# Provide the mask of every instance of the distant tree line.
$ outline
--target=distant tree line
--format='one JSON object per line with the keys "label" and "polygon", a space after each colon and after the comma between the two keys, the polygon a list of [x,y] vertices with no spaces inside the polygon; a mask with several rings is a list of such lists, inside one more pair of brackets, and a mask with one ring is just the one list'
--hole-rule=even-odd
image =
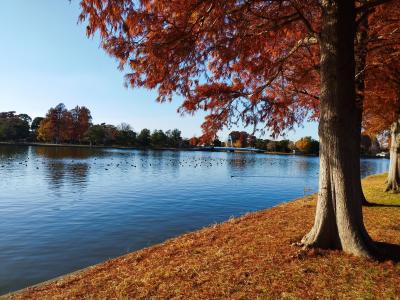
{"label": "distant tree line", "polygon": [[123,123],[118,126],[116,126],[103,123],[101,124],[91,126],[87,132],[86,138],[89,143],[95,145],[117,145],[147,148],[188,148],[191,146],[188,139],[182,138],[180,130],[176,129],[164,131],[162,130],[155,130],[152,132],[146,128],[137,133],[133,131],[130,125]]}
{"label": "distant tree line", "polygon": [[[0,141],[20,141],[81,144],[100,145],[110,146],[115,145],[145,148],[189,148],[201,145],[201,140],[195,136],[190,139],[182,138],[180,130],[176,129],[164,131],[155,129],[152,133],[149,129],[142,129],[139,133],[135,132],[129,124],[123,123],[117,126],[104,123],[98,124],[93,124],[90,110],[84,106],[77,106],[69,111],[64,104],[60,103],[55,108],[50,108],[45,117],[37,117],[32,120],[28,114],[18,114],[14,111],[6,112],[0,112]],[[306,154],[319,154],[319,142],[308,136],[293,142],[287,139],[278,141],[269,139],[260,139],[244,131],[232,131],[228,136],[227,142],[223,142],[218,139],[203,146],[211,146],[218,147],[225,146],[239,148],[251,147],[271,152],[289,153],[294,151]],[[381,151],[377,138],[362,134],[360,152],[365,155],[374,154]]]}
{"label": "distant tree line", "polygon": [[[319,141],[316,140],[309,136],[303,137],[296,141],[291,141],[287,139],[282,140],[260,139],[244,131],[233,131],[230,132],[226,146],[238,148],[252,147],[270,152],[289,153],[294,151],[306,154],[313,154],[315,155],[319,153]],[[381,147],[376,137],[363,134],[361,140],[360,151],[362,155],[372,155],[381,151]]]}
{"label": "distant tree line", "polygon": [[32,120],[27,114],[21,114],[17,115],[14,111],[0,113],[0,141],[15,142],[36,142],[82,144],[99,145],[115,145],[145,148],[187,148],[193,146],[188,139],[182,138],[180,130],[176,129],[164,131],[162,130],[155,130],[152,132],[146,128],[137,133],[132,128],[129,124],[123,123],[117,126],[104,123],[98,124],[93,124],[90,110],[84,106],[77,106],[69,111],[64,104],[61,103],[53,108],[50,108],[45,117],[38,117]]}
{"label": "distant tree line", "polygon": [[18,140],[25,139],[29,138],[30,134],[30,125],[29,125],[32,120],[27,114],[21,114],[17,115],[15,111],[11,111],[7,112],[0,112],[0,141]]}
{"label": "distant tree line", "polygon": [[240,148],[241,147],[252,147],[270,152],[289,153],[295,151],[300,152],[306,154],[319,154],[319,142],[315,140],[310,137],[304,137],[299,140],[295,142],[286,139],[278,141],[274,140],[257,138],[253,135],[248,134],[247,132],[241,131],[233,131],[229,134],[228,141],[228,146]]}

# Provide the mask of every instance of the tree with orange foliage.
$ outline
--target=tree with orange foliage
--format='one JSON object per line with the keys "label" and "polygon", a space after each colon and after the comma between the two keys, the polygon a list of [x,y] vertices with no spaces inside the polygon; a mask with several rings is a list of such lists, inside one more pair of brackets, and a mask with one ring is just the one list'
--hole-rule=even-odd
{"label": "tree with orange foliage", "polygon": [[342,249],[346,252],[361,256],[372,257],[376,256],[376,249],[363,224],[359,164],[361,116],[355,93],[355,72],[356,66],[354,46],[357,27],[362,19],[374,8],[388,1],[382,0],[359,1],[349,0],[314,0],[294,1],[228,0],[224,1],[168,0],[81,0],[81,21],[88,20],[87,31],[89,36],[100,33],[103,48],[120,61],[120,68],[130,70],[126,76],[127,82],[131,87],[158,88],[158,102],[170,101],[175,93],[184,97],[180,112],[189,114],[202,109],[209,112],[202,126],[204,132],[203,140],[211,140],[222,127],[243,121],[246,126],[265,126],[277,134],[319,114],[320,158],[320,181],[318,202],[314,227],[301,241],[304,246]]}
{"label": "tree with orange foliage", "polygon": [[400,21],[400,5],[398,1],[395,1],[390,4],[390,10],[386,10],[380,17],[373,14],[370,21],[373,25],[370,30],[370,37],[365,73],[365,97],[363,123],[364,127],[368,133],[376,135],[385,131],[390,133],[390,160],[386,191],[400,192],[400,30],[398,25]]}
{"label": "tree with orange foliage", "polygon": [[307,151],[311,144],[311,137],[310,139],[304,138],[299,139],[301,140],[296,141],[295,145],[298,150],[302,152],[307,152]]}
{"label": "tree with orange foliage", "polygon": [[240,131],[231,131],[229,135],[229,139],[231,146],[238,148],[244,147],[248,147],[249,145],[250,140],[254,139],[252,138],[254,137],[250,135],[246,132],[244,131],[238,132]]}
{"label": "tree with orange foliage", "polygon": [[81,142],[85,135],[88,130],[92,124],[91,119],[92,121],[92,117],[89,109],[84,106],[80,107],[81,106],[76,106],[75,108],[70,111],[72,119],[72,128],[71,139],[76,142],[81,143]]}
{"label": "tree with orange foliage", "polygon": [[[355,67],[356,99],[357,110],[355,116],[356,120],[359,125],[358,131],[362,131],[361,122],[363,115],[365,92],[365,78],[370,69],[370,58],[367,65],[367,56],[371,56],[372,53],[389,45],[400,44],[399,36],[395,34],[398,28],[400,11],[400,1],[396,0],[392,1],[381,1],[386,4],[379,6],[375,6],[376,2],[369,0],[359,0],[359,4],[366,8],[359,16],[357,22],[357,30],[355,38],[355,52],[356,62]],[[360,180],[358,184],[361,191],[361,200],[363,205],[371,205],[366,199],[362,191]],[[353,167],[358,170],[360,168],[359,159]],[[359,135],[355,136],[357,140]]]}
{"label": "tree with orange foliage", "polygon": [[193,147],[198,146],[200,142],[200,139],[194,136],[195,137],[190,138],[189,141],[189,145],[191,145]]}
{"label": "tree with orange foliage", "polygon": [[38,138],[43,141],[50,142],[58,143],[68,141],[71,139],[72,127],[72,116],[63,103],[59,103],[55,108],[51,108],[46,115],[46,116],[41,122],[38,131]]}
{"label": "tree with orange foliage", "polygon": [[297,141],[296,140],[295,146],[299,151],[305,154],[318,154],[319,148],[319,142],[313,139],[309,136],[306,137],[304,137]]}
{"label": "tree with orange foliage", "polygon": [[[363,108],[363,123],[364,127],[369,134],[375,135],[392,126],[392,136],[395,134],[399,108],[397,88],[393,87],[399,84],[392,80],[397,76],[394,71],[398,66],[399,57],[400,37],[399,25],[400,19],[400,1],[390,1],[383,7],[378,7],[374,8],[373,12],[361,19],[356,41],[356,53],[358,58],[356,66],[356,78],[357,96],[360,108]],[[387,190],[395,190],[398,185],[399,171],[397,155],[398,148],[395,144],[391,151],[391,159],[389,171]],[[368,204],[363,196],[363,203]],[[392,140],[396,143],[394,136]]]}

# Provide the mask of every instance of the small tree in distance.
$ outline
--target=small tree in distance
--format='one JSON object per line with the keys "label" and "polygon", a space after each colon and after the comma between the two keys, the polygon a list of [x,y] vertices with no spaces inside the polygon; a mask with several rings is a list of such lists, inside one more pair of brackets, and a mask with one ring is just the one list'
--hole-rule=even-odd
{"label": "small tree in distance", "polygon": [[129,124],[125,123],[121,123],[121,124],[117,126],[117,131],[116,142],[118,145],[129,146],[135,146],[137,143],[137,136],[136,132],[133,131],[131,126]]}
{"label": "small tree in distance", "polygon": [[63,103],[59,103],[56,107],[50,109],[46,115],[46,117],[41,121],[40,126],[38,130],[38,139],[48,142],[59,143],[67,141],[71,139],[73,128],[73,119],[71,114],[72,113],[68,111]]}
{"label": "small tree in distance", "polygon": [[199,146],[200,142],[200,139],[196,137],[193,137],[189,139],[189,145],[193,147]]}
{"label": "small tree in distance", "polygon": [[309,136],[305,137],[304,137],[297,141],[296,140],[295,146],[299,151],[305,154],[318,154],[319,152],[319,142],[313,139]]}
{"label": "small tree in distance", "polygon": [[75,108],[70,111],[72,119],[72,125],[71,140],[75,141],[76,142],[81,143],[86,133],[92,124],[92,118],[90,110],[84,106],[80,107],[81,106],[76,106]]}
{"label": "small tree in distance", "polygon": [[16,115],[14,110],[9,112],[0,112],[0,141],[15,141],[24,140],[29,137],[29,127],[30,129],[29,123],[32,119],[26,114],[22,114]]}
{"label": "small tree in distance", "polygon": [[39,129],[41,121],[45,118],[42,117],[38,117],[34,118],[31,124],[31,129],[37,136],[37,130]]}
{"label": "small tree in distance", "polygon": [[151,140],[150,136],[151,136],[150,130],[145,128],[146,129],[142,129],[142,130],[137,137],[137,141],[139,146],[144,147],[148,147],[150,146]]}

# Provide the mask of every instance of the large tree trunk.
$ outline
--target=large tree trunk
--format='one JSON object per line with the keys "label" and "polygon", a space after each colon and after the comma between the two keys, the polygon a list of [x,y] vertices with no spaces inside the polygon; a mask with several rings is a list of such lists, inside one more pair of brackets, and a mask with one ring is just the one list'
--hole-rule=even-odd
{"label": "large tree trunk", "polygon": [[374,257],[374,246],[364,227],[362,212],[360,182],[360,171],[354,167],[359,165],[360,130],[359,132],[360,120],[356,117],[357,111],[355,92],[355,65],[354,50],[355,14],[354,1],[347,0],[322,1],[323,13],[320,40],[321,62],[321,94],[319,134],[321,144],[320,153],[320,172],[318,200],[314,225],[310,232],[303,238],[302,242],[305,246],[340,249],[355,255],[369,257]]}
{"label": "large tree trunk", "polygon": [[388,174],[386,192],[390,191],[395,192],[400,192],[400,117],[397,121],[392,124],[391,128],[390,161]]}

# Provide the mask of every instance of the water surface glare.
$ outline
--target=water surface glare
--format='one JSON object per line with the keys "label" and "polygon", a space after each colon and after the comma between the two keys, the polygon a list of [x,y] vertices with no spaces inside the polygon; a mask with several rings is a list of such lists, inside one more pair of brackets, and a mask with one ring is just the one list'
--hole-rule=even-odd
{"label": "water surface glare", "polygon": [[[319,162],[317,157],[282,155],[172,151],[138,151],[134,150],[0,146],[0,295],[18,289],[157,243],[186,232],[248,212],[262,209],[317,191]],[[366,159],[361,162],[363,176],[387,171],[388,163],[387,159]]]}

